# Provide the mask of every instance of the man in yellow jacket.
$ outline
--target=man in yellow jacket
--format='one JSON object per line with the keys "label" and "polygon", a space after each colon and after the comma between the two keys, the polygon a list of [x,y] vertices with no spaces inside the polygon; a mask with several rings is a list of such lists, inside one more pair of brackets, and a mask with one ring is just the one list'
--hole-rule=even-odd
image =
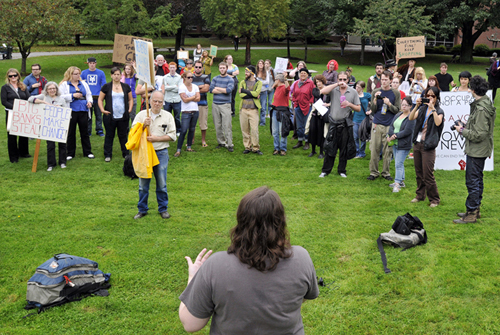
{"label": "man in yellow jacket", "polygon": [[[176,141],[176,130],[175,121],[172,114],[162,109],[164,94],[159,91],[154,91],[151,97],[151,112],[148,118],[146,109],[137,114],[133,122],[133,127],[138,123],[142,123],[144,128],[149,126],[149,130],[146,140],[152,143],[159,162],[158,165],[153,166],[153,171],[156,181],[156,191],[158,206],[158,211],[163,219],[169,219],[170,215],[167,210],[168,206],[168,198],[166,182],[169,157],[168,153],[169,141]],[[138,212],[133,219],[139,219],[147,215],[150,178],[143,178],[139,177],[139,193]]]}

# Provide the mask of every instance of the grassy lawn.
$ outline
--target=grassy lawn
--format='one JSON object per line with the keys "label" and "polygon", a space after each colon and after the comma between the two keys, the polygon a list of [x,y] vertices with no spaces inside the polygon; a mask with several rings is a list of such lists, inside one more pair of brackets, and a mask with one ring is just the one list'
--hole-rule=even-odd
{"label": "grassy lawn", "polygon": [[[430,209],[427,202],[411,204],[416,185],[413,161],[405,161],[407,187],[394,195],[383,178],[367,181],[369,158],[350,160],[347,167],[348,178],[344,179],[333,173],[325,179],[318,178],[322,164],[322,160],[307,157],[308,151],[290,149],[296,142],[289,139],[287,157],[274,156],[269,127],[259,127],[262,156],[240,154],[243,149],[238,116],[233,121],[234,153],[216,149],[215,131],[209,115],[208,148],[201,148],[201,136],[198,129],[193,153],[183,152],[179,158],[173,158],[175,144],[169,149],[170,157],[168,180],[171,220],[161,220],[153,191],[150,198],[150,215],[136,221],[132,218],[137,211],[138,181],[125,178],[121,170],[123,163],[116,138],[112,163],[104,163],[103,138],[92,135],[91,140],[95,160],[83,158],[79,140],[75,159],[68,163],[68,169],[46,172],[46,145],[42,142],[37,174],[31,172],[32,159],[23,159],[17,164],[9,163],[5,133],[0,138],[0,320],[0,334],[92,334],[184,334],[178,316],[179,297],[188,281],[185,255],[195,256],[204,246],[218,252],[227,249],[229,242],[229,229],[235,225],[235,215],[238,203],[245,194],[256,187],[267,185],[277,191],[285,205],[292,244],[304,246],[309,252],[319,275],[329,286],[320,288],[320,298],[303,303],[302,313],[306,334],[499,334],[500,328],[496,315],[500,315],[499,201],[499,154],[495,155],[495,171],[485,173],[484,199],[479,224],[457,226],[452,223],[456,212],[463,211],[466,194],[464,171],[436,171],[436,178],[442,201],[440,206]],[[98,262],[101,270],[112,273],[110,296],[89,298],[49,310],[23,320],[27,281],[42,262],[61,252],[87,257]],[[385,247],[391,274],[384,273],[376,243],[378,235],[389,230],[396,217],[408,212],[419,217],[428,231],[429,243],[406,251]],[[309,50],[309,68],[322,72],[331,57],[339,61],[341,70],[352,64],[356,78],[366,80],[374,71],[373,64],[381,60],[379,54],[367,54],[367,62],[372,66],[357,66],[359,55],[352,53],[341,59],[338,53],[322,50]],[[39,62],[46,78],[58,82],[69,65],[85,68],[84,60],[90,55],[28,58],[28,65]],[[457,81],[459,72],[466,69],[475,74],[483,75],[486,62],[476,57],[477,63],[470,65],[449,64],[449,71]],[[430,56],[417,62],[417,66],[424,66],[428,75],[439,72],[439,63],[451,57]],[[253,50],[252,60],[264,59],[287,55],[285,50]],[[11,67],[20,68],[21,60],[0,61],[1,76]],[[112,64],[110,55],[97,55],[98,67],[108,67]],[[236,52],[231,51],[237,64],[243,64],[244,48]],[[499,122],[497,118],[495,144],[499,147]],[[303,51],[292,50],[292,57],[302,58]],[[5,117],[0,117],[0,128],[5,129]],[[35,141],[30,141],[30,154],[34,152]],[[208,327],[197,334],[209,334]]]}

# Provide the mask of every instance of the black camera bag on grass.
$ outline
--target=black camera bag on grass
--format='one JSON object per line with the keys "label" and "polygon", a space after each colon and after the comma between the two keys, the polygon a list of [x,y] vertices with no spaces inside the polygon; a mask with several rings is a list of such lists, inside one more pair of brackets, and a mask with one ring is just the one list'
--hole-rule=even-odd
{"label": "black camera bag on grass", "polygon": [[385,273],[391,273],[391,270],[387,268],[387,261],[385,252],[382,243],[389,244],[395,247],[399,247],[403,249],[402,251],[418,245],[427,243],[427,235],[422,223],[418,217],[412,216],[408,213],[397,218],[393,224],[391,230],[387,233],[381,233],[377,240],[377,244],[381,255],[381,259],[383,264]]}

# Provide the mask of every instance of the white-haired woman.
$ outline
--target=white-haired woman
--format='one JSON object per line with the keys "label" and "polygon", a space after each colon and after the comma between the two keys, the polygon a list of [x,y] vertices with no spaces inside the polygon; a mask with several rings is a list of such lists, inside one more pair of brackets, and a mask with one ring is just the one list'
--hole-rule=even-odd
{"label": "white-haired woman", "polygon": [[[47,83],[41,94],[32,96],[27,101],[38,104],[44,104],[63,107],[67,107],[67,104],[64,98],[61,97],[61,95],[58,84],[52,81]],[[47,171],[52,171],[54,167],[56,167],[56,163],[55,142],[51,141],[47,141],[47,164],[48,166]],[[67,154],[67,150],[66,143],[62,142],[58,142],[59,155],[58,163],[62,169],[66,168]]]}

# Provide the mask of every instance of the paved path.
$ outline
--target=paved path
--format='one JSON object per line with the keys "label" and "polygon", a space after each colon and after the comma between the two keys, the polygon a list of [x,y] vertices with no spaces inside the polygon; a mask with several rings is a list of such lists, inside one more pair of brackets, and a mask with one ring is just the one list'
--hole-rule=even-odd
{"label": "paved path", "polygon": [[[44,56],[57,56],[68,55],[91,54],[108,54],[113,52],[112,48],[107,50],[81,50],[67,51],[45,52],[33,52],[27,57],[30,58]],[[251,49],[256,50],[274,49],[279,50],[286,50],[288,47],[264,46],[252,46]],[[308,47],[308,50],[340,50],[340,47],[335,46],[331,45],[333,46]],[[344,49],[347,51],[359,51],[362,47],[359,45],[349,45]],[[371,47],[373,46],[366,46],[365,51],[369,52],[373,52],[382,51],[380,46]],[[305,48],[302,46],[291,46],[290,49],[297,50],[302,50]],[[20,53],[13,53],[13,59],[20,59],[22,58]],[[233,47],[220,47],[219,50],[233,50]],[[245,45],[240,45],[238,52],[244,52],[245,48]],[[167,51],[167,48],[158,48],[159,52]]]}

